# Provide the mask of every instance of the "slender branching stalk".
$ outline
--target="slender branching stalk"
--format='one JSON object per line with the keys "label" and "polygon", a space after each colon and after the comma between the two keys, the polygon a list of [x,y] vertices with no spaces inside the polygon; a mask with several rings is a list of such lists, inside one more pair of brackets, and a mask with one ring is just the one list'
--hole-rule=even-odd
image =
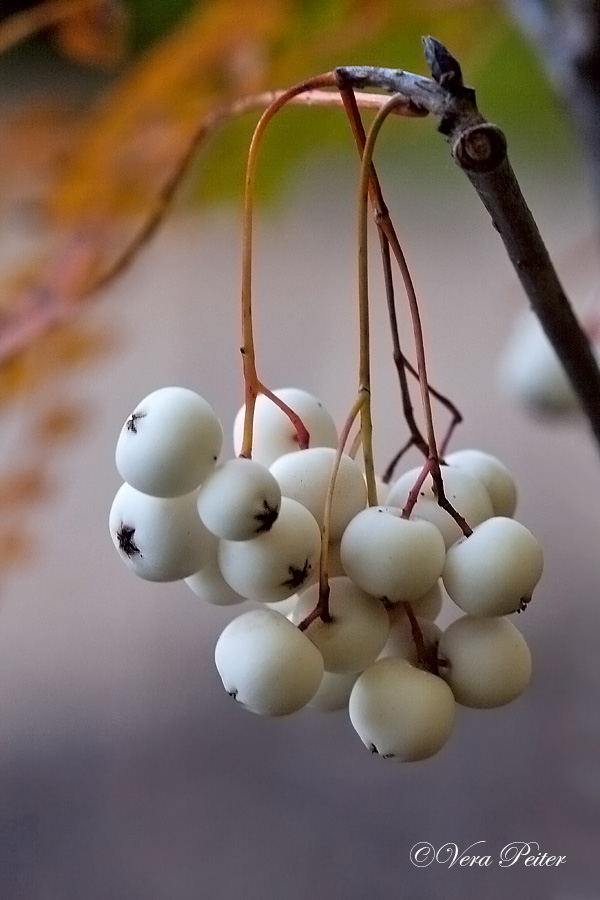
{"label": "slender branching stalk", "polygon": [[262,115],[256,127],[252,138],[248,155],[245,188],[243,221],[242,276],[241,305],[242,319],[242,344],[241,348],[245,389],[245,413],[242,445],[240,455],[244,457],[251,457],[253,424],[256,399],[262,387],[257,374],[252,314],[252,271],[254,188],[260,142],[268,125],[279,110],[294,97],[308,90],[335,86],[335,76],[331,72],[303,82],[285,91],[270,104]]}
{"label": "slender branching stalk", "polygon": [[305,630],[311,622],[318,618],[325,622],[332,621],[329,609],[329,592],[328,561],[329,553],[331,513],[335,486],[343,453],[353,425],[357,418],[361,413],[366,397],[364,393],[359,392],[340,434],[326,496],[321,537],[321,548],[319,572],[319,595],[317,605],[298,626],[301,630]]}
{"label": "slender branching stalk", "polygon": [[485,120],[476,106],[475,92],[464,84],[460,64],[440,42],[430,36],[424,39],[425,55],[433,77],[429,78],[398,69],[357,66],[337,68],[338,83],[357,89],[377,88],[394,94],[398,92],[435,116],[440,130],[450,143],[453,158],[472,184],[489,213],[533,309],[564,367],[587,418],[590,428],[600,449],[600,371],[588,339],[576,317],[558,277],[508,159],[506,138],[499,128]]}
{"label": "slender branching stalk", "polygon": [[[428,455],[423,467],[421,484],[428,474],[432,475],[438,504],[452,516],[466,535],[473,533],[468,524],[448,500],[445,494],[435,433],[426,366],[424,339],[417,296],[404,254],[383,198],[381,188],[371,158],[368,162],[369,170],[368,188],[378,227],[388,241],[403,278],[412,322],[419,383],[426,427]],[[361,171],[366,172],[365,154],[370,138],[374,142],[383,123],[393,108],[399,96],[392,97],[388,104],[378,111],[366,141],[359,111],[353,91],[345,82],[342,74],[338,71],[338,83],[356,142],[363,161]],[[412,508],[407,505],[409,516]]]}
{"label": "slender branching stalk", "polygon": [[[67,320],[78,313],[80,301],[97,297],[131,266],[159,228],[169,212],[175,197],[200,147],[215,130],[230,120],[255,110],[263,110],[283,95],[284,91],[268,91],[242,97],[208,112],[181,146],[181,153],[136,227],[115,256],[107,260],[101,256],[109,225],[101,222],[80,223],[56,256],[42,269],[35,282],[17,297],[9,312],[0,317],[0,363],[15,355],[55,324]],[[88,261],[83,267],[75,288],[57,283],[55,276],[57,258],[72,257],[74,252],[79,253],[84,240]],[[341,107],[343,102],[337,92],[315,89],[289,99],[290,105]],[[363,93],[358,97],[361,108],[378,110],[387,99],[384,95]],[[394,111],[401,115],[411,117],[428,115],[408,100]],[[40,305],[39,296],[44,296],[44,303]]]}

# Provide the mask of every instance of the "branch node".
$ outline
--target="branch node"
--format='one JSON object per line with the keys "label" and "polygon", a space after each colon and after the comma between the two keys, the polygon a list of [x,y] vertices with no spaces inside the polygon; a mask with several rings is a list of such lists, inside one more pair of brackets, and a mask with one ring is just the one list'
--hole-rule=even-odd
{"label": "branch node", "polygon": [[507,146],[505,135],[499,127],[487,122],[483,122],[469,127],[459,132],[452,146],[452,156],[461,168],[469,171],[484,172],[490,172],[496,169],[506,158]]}

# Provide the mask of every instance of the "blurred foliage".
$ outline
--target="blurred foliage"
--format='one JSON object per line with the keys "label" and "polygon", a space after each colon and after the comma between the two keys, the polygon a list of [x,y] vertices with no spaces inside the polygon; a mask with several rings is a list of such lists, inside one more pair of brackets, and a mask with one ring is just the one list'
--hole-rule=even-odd
{"label": "blurred foliage", "polygon": [[[194,6],[194,0],[127,0],[127,5],[131,15],[131,51],[136,54],[146,49],[168,31],[173,28],[182,17],[186,13]],[[203,5],[207,5],[211,0],[203,0]]]}
{"label": "blurred foliage", "polygon": [[[545,153],[565,148],[569,133],[533,56],[494,0],[245,0],[169,0],[45,0],[28,11],[32,33],[52,20],[64,50],[102,65],[121,44],[124,12],[132,17],[137,48],[159,35],[145,52],[120,69],[109,89],[85,110],[62,103],[59,94],[24,105],[0,121],[0,213],[7,215],[20,198],[43,213],[40,253],[0,283],[0,361],[57,322],[72,316],[74,306],[108,278],[116,265],[143,244],[150,224],[166,214],[165,197],[195,144],[201,128],[214,111],[247,94],[285,87],[340,64],[371,63],[424,72],[420,35],[434,33],[461,61],[467,81],[476,87],[482,110],[510,133],[519,121]],[[344,114],[340,110],[288,108],[267,131],[258,183],[262,196],[276,196],[283,180],[309,152],[330,150],[324,165],[340,165],[356,154]],[[206,143],[187,182],[187,197],[204,202],[241,198],[249,137],[258,117],[258,112],[224,124]],[[380,143],[410,172],[411,159],[422,170],[431,154],[445,152],[430,120],[390,123]],[[11,39],[10,20],[5,19],[0,35]]]}
{"label": "blurred foliage", "polygon": [[[532,53],[494,0],[197,0],[80,0],[74,14],[64,17],[66,5],[77,6],[79,0],[48,0],[35,8],[46,15],[45,40],[68,56],[70,78],[90,66],[116,65],[108,89],[99,96],[86,96],[87,109],[61,98],[49,76],[48,96],[26,100],[0,120],[0,217],[8,221],[20,204],[38,212],[39,251],[0,283],[0,412],[5,415],[15,402],[27,400],[12,461],[0,470],[0,569],[27,557],[30,541],[26,522],[19,512],[48,495],[51,449],[74,436],[86,419],[62,387],[74,371],[110,351],[112,339],[74,320],[74,313],[128,247],[135,246],[152,216],[163,216],[161,201],[166,186],[188,153],[201,122],[217,108],[249,93],[284,87],[342,64],[377,64],[425,73],[420,37],[434,33],[461,61],[467,81],[476,87],[481,109],[520,142],[563,153],[569,139],[568,129]],[[308,153],[329,151],[321,165],[344,165],[356,155],[344,114],[338,110],[292,108],[282,112],[266,136],[258,184],[263,197],[277,197],[284,179]],[[241,198],[248,145],[258,113],[228,123],[206,142],[187,181],[187,199],[206,203]],[[404,171],[410,171],[410,160],[422,167],[443,151],[432,120],[390,122],[382,138],[381,150],[402,158]],[[0,30],[7,14],[36,4],[6,0],[0,14]],[[35,16],[30,21],[32,35],[42,30]],[[39,68],[46,60],[38,55],[31,63]]]}
{"label": "blurred foliage", "polygon": [[[194,4],[194,0],[123,0],[123,7],[130,22],[128,46],[128,55],[137,55],[159,39],[178,22],[181,18]],[[40,5],[39,0],[3,0],[0,9],[0,22],[16,14],[30,10]],[[26,55],[37,52],[37,44],[53,44],[53,35],[48,36],[45,32],[41,34],[36,33],[31,36],[31,40],[19,47],[19,53]],[[59,53],[64,49],[58,45]],[[82,58],[79,62],[86,62]]]}
{"label": "blurred foliage", "polygon": [[[169,0],[103,0],[110,7],[120,6],[130,14],[129,53],[151,45],[140,57],[121,68],[112,88],[101,98],[71,148],[70,160],[48,204],[51,214],[67,219],[98,211],[103,215],[135,211],[147,205],[185,150],[201,118],[217,106],[247,92],[282,87],[343,63],[371,63],[424,72],[420,36],[431,32],[445,42],[462,63],[468,82],[476,86],[481,109],[526,147],[545,136],[545,152],[563,152],[569,135],[565,123],[533,54],[497,2],[486,0],[275,0]],[[343,113],[296,109],[283,112],[278,125],[270,129],[259,184],[262,195],[274,197],[283,179],[308,152],[334,148],[349,157],[354,152]],[[199,156],[189,197],[206,202],[239,197],[254,114],[221,129]],[[430,123],[394,129],[395,152],[417,146],[419,158],[432,156],[441,142],[432,137]],[[67,52],[87,40],[81,15],[71,28],[67,22],[57,32],[57,40]],[[90,64],[102,54],[97,50],[88,54]],[[119,37],[107,29],[107,42]],[[390,147],[390,140],[382,140],[382,148]]]}

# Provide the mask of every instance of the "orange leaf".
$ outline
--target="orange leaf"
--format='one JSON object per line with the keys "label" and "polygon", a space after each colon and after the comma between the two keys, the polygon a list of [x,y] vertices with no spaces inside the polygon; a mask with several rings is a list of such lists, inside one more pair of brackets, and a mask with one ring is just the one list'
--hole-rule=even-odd
{"label": "orange leaf", "polygon": [[32,546],[32,541],[30,537],[24,530],[14,526],[0,529],[0,570],[12,568],[25,562],[31,558]]}
{"label": "orange leaf", "polygon": [[68,18],[55,28],[53,37],[55,42],[63,53],[78,62],[94,66],[110,67],[119,62],[124,56],[129,28],[129,17],[122,3],[117,0],[99,0],[95,4]]}
{"label": "orange leaf", "polygon": [[94,213],[114,215],[125,212],[136,212],[145,207],[172,170],[202,118],[209,109],[234,97],[258,90],[264,83],[271,53],[270,44],[281,34],[290,13],[290,3],[286,0],[215,0],[200,9],[147,55],[105,99],[92,118],[70,166],[50,201],[50,209],[56,217],[71,220]]}
{"label": "orange leaf", "polygon": [[39,420],[35,425],[34,434],[35,439],[44,443],[55,443],[70,439],[80,432],[84,423],[85,415],[82,410],[72,405],[58,404],[44,411]]}
{"label": "orange leaf", "polygon": [[[51,262],[39,270],[36,283],[21,293],[0,327],[0,359],[4,359],[52,324],[72,314],[75,302],[107,282],[132,258],[161,219],[196,147],[204,135],[203,126],[219,117],[214,114],[242,96],[275,87],[286,86],[339,63],[355,45],[387,35],[422,12],[421,0],[326,0],[322,6],[295,0],[213,0],[202,4],[176,30],[138,62],[106,96],[91,115],[63,175],[46,204],[51,219],[68,229],[62,247]],[[486,0],[427,0],[445,12],[452,7],[478,7],[480,14]]]}
{"label": "orange leaf", "polygon": [[43,0],[45,1],[10,16],[0,23],[0,53],[5,52],[25,40],[42,31],[61,25],[73,17],[77,17],[100,4],[104,4],[106,0]]}
{"label": "orange leaf", "polygon": [[34,467],[28,467],[0,477],[0,497],[2,513],[6,513],[8,509],[38,501],[47,495],[48,487],[46,482],[38,468]]}

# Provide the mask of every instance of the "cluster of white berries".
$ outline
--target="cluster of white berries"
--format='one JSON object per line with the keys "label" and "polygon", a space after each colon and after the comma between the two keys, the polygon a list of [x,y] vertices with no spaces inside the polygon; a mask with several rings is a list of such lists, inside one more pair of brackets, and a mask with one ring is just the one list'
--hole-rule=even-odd
{"label": "cluster of white berries", "polygon": [[[306,706],[328,711],[348,707],[351,723],[367,747],[385,757],[405,761],[423,759],[439,751],[452,732],[456,703],[477,708],[501,706],[522,693],[531,675],[531,658],[527,644],[508,616],[525,608],[542,573],[542,553],[534,536],[512,517],[517,499],[513,479],[501,461],[481,451],[465,450],[446,456],[442,471],[445,496],[473,530],[466,538],[452,516],[439,506],[431,476],[425,478],[409,517],[402,513],[421,469],[406,472],[392,486],[380,485],[380,506],[368,506],[366,480],[360,467],[350,456],[342,455],[330,504],[328,559],[329,586],[328,615],[314,615],[319,599],[319,567],[327,493],[336,456],[337,434],[334,420],[315,397],[295,388],[275,392],[300,417],[310,436],[310,449],[298,450],[297,433],[289,418],[265,395],[258,396],[254,419],[252,460],[238,456],[219,463],[223,437],[222,425],[208,403],[189,389],[168,386],[147,396],[127,418],[117,442],[116,465],[124,480],[110,511],[110,535],[123,560],[139,577],[155,581],[185,580],[194,593],[209,603],[226,606],[252,600],[254,607],[230,621],[216,642],[215,661],[226,691],[247,708],[259,714],[286,715]],[[446,596],[464,613],[443,632],[434,622]],[[234,423],[234,452],[241,451],[244,408]]]}

